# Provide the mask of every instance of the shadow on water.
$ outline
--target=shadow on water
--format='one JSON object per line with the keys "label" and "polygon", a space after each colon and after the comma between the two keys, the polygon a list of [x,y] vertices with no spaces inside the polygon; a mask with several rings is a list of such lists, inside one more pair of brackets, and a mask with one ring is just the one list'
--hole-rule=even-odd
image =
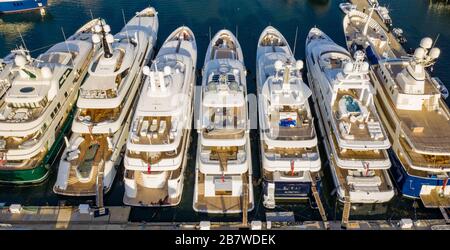
{"label": "shadow on water", "polygon": [[[296,27],[299,28],[295,58],[304,59],[304,40],[310,28],[317,26],[325,32],[339,44],[345,46],[342,28],[342,15],[338,7],[340,1],[322,0],[291,0],[275,1],[271,0],[237,1],[203,0],[191,1],[174,0],[170,1],[152,1],[158,11],[160,27],[158,37],[158,47],[174,29],[181,25],[188,25],[195,32],[198,50],[197,70],[203,67],[204,57],[209,41],[209,26],[212,37],[219,29],[226,28],[235,33],[238,29],[238,38],[243,49],[245,64],[248,70],[247,81],[249,95],[256,92],[255,69],[256,44],[261,31],[268,25],[273,25],[282,32],[293,49]],[[65,0],[51,3],[44,18],[37,13],[24,13],[20,15],[0,15],[0,55],[6,55],[8,51],[20,43],[18,31],[23,35],[29,49],[33,50],[62,41],[61,27],[68,36],[90,19],[91,14],[105,18],[114,33],[119,31],[123,25],[122,8],[127,20],[136,12],[148,5],[148,1],[108,0],[83,1]],[[450,82],[450,75],[446,71],[444,62],[450,61],[450,49],[445,50],[450,42],[450,17],[446,15],[433,15],[424,3],[419,0],[414,0],[420,7],[413,10],[400,8],[410,0],[398,0],[391,3],[393,22],[403,28],[409,40],[408,46],[416,45],[427,32],[422,22],[413,20],[423,20],[423,15],[429,15],[425,21],[430,28],[431,36],[441,32],[439,43],[442,49],[442,62],[437,64],[435,68],[437,74],[446,82]],[[202,220],[221,221],[240,221],[242,215],[208,215],[194,212],[192,208],[195,172],[195,160],[197,145],[197,131],[192,130],[182,200],[178,206],[171,208],[133,208],[130,215],[130,221],[161,221],[194,222]],[[82,203],[95,204],[95,197],[81,198],[72,198],[55,195],[52,190],[56,177],[59,155],[54,164],[49,178],[41,184],[30,186],[0,186],[0,202],[13,203],[20,203],[24,205],[56,205],[60,204],[75,205]],[[366,205],[353,205],[350,219],[366,219],[433,218],[442,218],[437,209],[425,209],[421,203],[397,196],[388,204]],[[334,186],[322,143],[319,138],[319,148],[323,165],[321,186],[323,202],[330,220],[340,220],[343,206],[336,198]],[[249,220],[264,220],[267,210],[263,207],[260,168],[259,136],[256,130],[252,130],[250,134],[251,142],[255,208],[249,215]],[[296,204],[279,204],[274,211],[293,211],[297,221],[314,220],[321,220],[317,210],[312,208],[308,201]],[[124,192],[123,171],[122,164],[110,192],[104,197],[106,206],[121,206]],[[201,85],[201,77],[197,77],[197,85]],[[314,119],[317,127],[318,120]]]}

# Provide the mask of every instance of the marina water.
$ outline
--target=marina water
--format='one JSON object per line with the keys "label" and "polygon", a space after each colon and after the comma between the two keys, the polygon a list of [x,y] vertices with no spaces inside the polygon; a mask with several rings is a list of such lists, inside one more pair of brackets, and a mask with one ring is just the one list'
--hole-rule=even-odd
{"label": "marina water", "polygon": [[[0,16],[0,56],[4,56],[12,49],[21,44],[21,35],[28,49],[36,56],[64,38],[63,32],[68,37],[93,16],[104,18],[111,25],[112,33],[118,32],[127,20],[150,3],[159,11],[160,27],[158,37],[158,46],[176,28],[183,24],[189,26],[195,34],[197,42],[198,52],[197,68],[201,69],[209,40],[209,32],[213,35],[222,28],[227,28],[237,34],[243,50],[245,63],[249,72],[247,79],[249,93],[256,93],[255,61],[257,40],[261,31],[268,25],[273,25],[286,37],[293,49],[296,29],[298,26],[298,34],[295,53],[296,59],[304,59],[304,42],[308,31],[316,25],[340,45],[345,46],[342,25],[343,15],[338,7],[340,0],[231,0],[227,1],[213,0],[165,0],[155,1],[133,0],[49,0],[46,16],[42,17],[36,12]],[[439,62],[435,65],[433,74],[439,77],[450,89],[450,9],[432,5],[426,0],[380,0],[379,2],[389,7],[393,21],[393,26],[402,28],[408,40],[406,48],[416,48],[423,36],[438,37],[437,46],[441,48],[442,54]],[[192,203],[194,183],[195,155],[197,138],[196,131],[192,131],[192,141],[189,154],[183,197],[179,206],[172,208],[133,208],[130,219],[134,221],[197,221],[202,220],[225,221],[240,221],[240,215],[209,215],[195,213],[192,209]],[[52,189],[56,179],[57,158],[49,179],[39,185],[29,186],[0,186],[0,203],[20,203],[28,206],[90,203],[95,204],[95,197],[84,199],[62,197],[53,193]],[[386,204],[354,206],[351,212],[351,219],[363,219],[440,218],[439,209],[425,209],[421,203],[399,197],[395,197],[392,201]],[[255,208],[249,215],[249,220],[264,220],[266,211],[262,205],[260,178],[259,145],[256,131],[252,131],[251,135],[255,193]],[[333,185],[328,165],[323,166],[324,175],[322,185],[323,200],[329,219],[339,220],[342,212],[342,205],[337,202],[333,190]],[[319,210],[311,208],[311,204],[306,202],[295,205],[280,205],[274,211],[294,211],[297,220],[320,220]],[[120,169],[111,190],[105,197],[105,206],[121,206],[124,189],[122,170]],[[197,85],[200,85],[201,78],[197,76]],[[325,157],[321,159],[326,164]]]}

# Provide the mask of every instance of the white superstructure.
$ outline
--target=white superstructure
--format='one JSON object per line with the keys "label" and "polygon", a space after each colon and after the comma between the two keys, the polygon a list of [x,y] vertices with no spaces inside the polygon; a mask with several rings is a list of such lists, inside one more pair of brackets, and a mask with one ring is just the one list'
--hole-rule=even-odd
{"label": "white superstructure", "polygon": [[193,32],[187,27],[183,26],[175,30],[165,41],[151,67],[143,68],[146,78],[132,122],[130,133],[127,141],[126,152],[124,161],[125,169],[124,177],[125,187],[124,204],[136,206],[170,206],[177,205],[180,201],[183,188],[184,172],[187,161],[187,151],[189,147],[193,108],[193,98],[196,75],[197,47]]}
{"label": "white superstructure", "polygon": [[87,67],[97,47],[89,39],[92,34],[92,27],[100,20],[92,20],[81,28],[64,42],[58,43],[35,59],[31,57],[27,51],[21,50],[11,52],[13,62],[6,63],[2,66],[1,79],[3,96],[1,101],[0,112],[0,182],[21,184],[22,183],[34,183],[44,180],[48,174],[50,160],[54,158],[62,138],[62,134],[65,130],[66,120],[72,112],[72,107],[76,100],[80,84],[87,71]]}
{"label": "white superstructure", "polygon": [[347,50],[337,45],[325,34],[317,28],[313,28],[308,35],[306,43],[306,54],[308,69],[308,78],[313,91],[316,112],[321,119],[320,125],[334,181],[337,188],[338,197],[341,201],[349,199],[354,203],[380,203],[389,201],[394,195],[393,186],[387,171],[391,165],[387,152],[390,147],[390,143],[375,108],[373,99],[375,94],[369,78],[369,64],[364,61],[364,53],[360,51],[354,54],[356,59],[352,59]]}
{"label": "white superstructure", "polygon": [[258,107],[260,134],[262,170],[264,181],[264,205],[269,208],[275,208],[275,199],[307,199],[310,193],[311,179],[310,172],[319,172],[321,165],[313,119],[308,101],[312,91],[303,81],[302,77],[303,61],[296,61],[287,41],[278,30],[270,26],[262,32],[258,42],[256,63],[257,68]]}
{"label": "white superstructure", "polygon": [[193,206],[195,211],[213,213],[236,213],[245,212],[254,208],[252,178],[252,168],[250,150],[249,127],[247,104],[247,97],[246,74],[241,47],[235,36],[229,30],[221,30],[213,38],[207,50],[203,72],[202,87],[200,101],[200,117],[198,123],[198,144],[194,196],[194,202]]}
{"label": "white superstructure", "polygon": [[94,28],[102,34],[93,36],[92,40],[97,43],[102,43],[103,49],[96,54],[93,61],[89,66],[89,71],[81,87],[75,116],[72,127],[72,136],[66,142],[66,147],[61,158],[58,171],[58,176],[54,189],[55,193],[74,196],[90,196],[95,195],[104,190],[108,191],[112,184],[116,173],[116,167],[120,162],[120,155],[127,138],[132,114],[138,98],[137,93],[141,86],[142,70],[152,56],[157,37],[158,23],[157,13],[154,8],[149,7],[138,13],[124,26],[120,32],[113,36],[109,34],[110,28],[104,22]]}

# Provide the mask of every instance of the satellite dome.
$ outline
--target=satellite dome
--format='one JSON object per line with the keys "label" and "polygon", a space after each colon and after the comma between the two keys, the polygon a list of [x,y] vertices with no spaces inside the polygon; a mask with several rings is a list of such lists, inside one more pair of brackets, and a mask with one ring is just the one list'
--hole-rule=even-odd
{"label": "satellite dome", "polygon": [[100,43],[101,39],[99,35],[98,34],[94,34],[93,33],[92,38],[93,43],[98,44],[96,43]]}
{"label": "satellite dome", "polygon": [[111,30],[110,26],[108,25],[104,25],[103,28],[106,33],[109,33]]}
{"label": "satellite dome", "polygon": [[422,48],[429,49],[431,48],[433,44],[433,40],[430,38],[428,37],[426,37],[422,39],[420,43],[420,45]]}
{"label": "satellite dome", "polygon": [[278,71],[282,69],[283,67],[283,62],[279,60],[277,60],[274,64],[275,70]]}
{"label": "satellite dome", "polygon": [[94,31],[98,33],[102,31],[102,30],[101,26],[97,24],[97,25],[94,26]]}
{"label": "satellite dome", "polygon": [[20,55],[17,55],[14,60],[15,63],[18,67],[22,67],[26,65],[27,61],[27,60],[24,56]]}
{"label": "satellite dome", "polygon": [[302,60],[297,60],[296,63],[296,68],[299,70],[303,69],[304,64]]}
{"label": "satellite dome", "polygon": [[106,34],[106,39],[107,43],[113,43],[114,41],[114,36],[112,34],[108,34],[107,36]]}
{"label": "satellite dome", "polygon": [[417,59],[423,59],[425,57],[426,53],[425,49],[421,47],[419,48],[417,48],[414,53],[414,57]]}
{"label": "satellite dome", "polygon": [[144,66],[143,69],[143,74],[148,76],[149,74],[150,76],[150,70],[149,66]]}
{"label": "satellite dome", "polygon": [[52,76],[52,72],[50,68],[45,66],[41,68],[41,73],[43,78],[46,79],[50,79]]}
{"label": "satellite dome", "polygon": [[432,59],[436,59],[439,58],[441,51],[440,49],[435,47],[436,48],[432,48],[429,53],[429,55]]}

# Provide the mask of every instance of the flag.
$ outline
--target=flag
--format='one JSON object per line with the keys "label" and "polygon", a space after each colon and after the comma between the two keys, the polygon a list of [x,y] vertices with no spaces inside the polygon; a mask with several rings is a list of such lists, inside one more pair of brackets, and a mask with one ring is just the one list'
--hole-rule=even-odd
{"label": "flag", "polygon": [[291,176],[294,176],[294,160],[291,160]]}
{"label": "flag", "polygon": [[148,164],[147,168],[148,166],[147,170],[147,173],[150,174],[151,174],[151,165],[149,160]]}

